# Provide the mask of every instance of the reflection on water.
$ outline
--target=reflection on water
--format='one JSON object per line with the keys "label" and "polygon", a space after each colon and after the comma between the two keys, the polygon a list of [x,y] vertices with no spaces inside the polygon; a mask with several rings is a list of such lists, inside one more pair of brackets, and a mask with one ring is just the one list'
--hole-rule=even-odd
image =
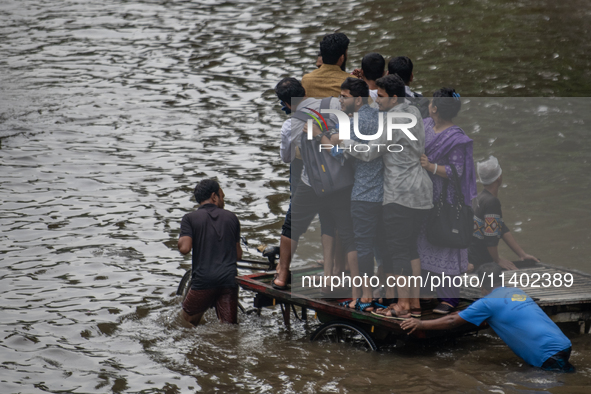
{"label": "reflection on water", "polygon": [[[209,313],[209,324],[194,329],[179,322],[175,287],[191,260],[174,250],[181,216],[193,208],[190,194],[197,180],[217,175],[227,195],[227,207],[237,213],[250,244],[276,243],[289,196],[288,167],[278,159],[279,129],[284,118],[271,89],[283,75],[299,76],[313,69],[317,43],[324,33],[340,28],[350,36],[349,68],[357,67],[363,53],[376,50],[387,56],[405,54],[415,60],[415,89],[427,93],[443,85],[453,85],[464,97],[483,95],[532,96],[582,96],[589,92],[590,82],[585,1],[563,4],[547,2],[385,2],[258,2],[168,1],[85,2],[7,1],[0,4],[0,194],[1,318],[0,353],[2,370],[0,392],[191,392],[196,390],[230,392],[330,392],[448,390],[476,391],[482,386],[499,391],[571,389],[589,383],[591,364],[586,354],[591,344],[588,338],[569,333],[574,345],[573,361],[581,372],[573,376],[547,375],[524,365],[495,337],[481,336],[428,347],[415,346],[374,354],[307,342],[313,324],[283,328],[277,310],[264,310],[262,316],[241,316],[240,327],[220,326]],[[507,171],[502,198],[505,214],[524,247],[552,263],[587,270],[588,235],[582,230],[589,213],[589,141],[583,124],[561,124],[545,134],[521,124],[517,134],[509,119],[461,120],[474,140],[477,160],[494,153]],[[538,106],[539,117],[549,116],[560,105],[551,102]],[[243,292],[242,302],[249,305],[252,296]],[[574,105],[588,106],[588,101],[572,101]]]}

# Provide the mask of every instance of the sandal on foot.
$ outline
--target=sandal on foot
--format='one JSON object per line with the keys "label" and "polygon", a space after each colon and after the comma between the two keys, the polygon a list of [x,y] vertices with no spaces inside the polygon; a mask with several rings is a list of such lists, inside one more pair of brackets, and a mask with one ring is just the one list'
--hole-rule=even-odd
{"label": "sandal on foot", "polygon": [[282,286],[275,283],[275,279],[273,279],[271,283],[271,284],[273,288],[278,290],[282,290],[284,291],[288,289],[288,285],[287,284]]}
{"label": "sandal on foot", "polygon": [[375,308],[380,309],[388,309],[388,305],[385,305],[381,303],[376,300],[375,299],[372,303]]}
{"label": "sandal on foot", "polygon": [[384,318],[398,320],[407,320],[411,318],[410,314],[408,312],[404,313],[401,313],[397,312],[393,309],[386,309],[384,313],[383,311],[385,310],[381,310],[374,312],[372,311],[371,313],[377,316]]}
{"label": "sandal on foot", "polygon": [[353,302],[355,301],[351,299],[352,300],[345,301],[338,303],[338,306],[349,308],[350,308],[349,305]]}
{"label": "sandal on foot", "polygon": [[449,305],[442,303],[441,302],[438,306],[433,309],[433,313],[435,313],[445,315],[449,314],[451,311],[455,309],[455,308]]}
{"label": "sandal on foot", "polygon": [[386,318],[390,318],[392,316],[388,315],[388,314],[391,309],[389,306],[384,307],[383,305],[381,306],[377,306],[376,304],[377,308],[373,311],[371,313],[377,316]]}
{"label": "sandal on foot", "polygon": [[[286,281],[286,285],[291,284],[292,271],[288,271],[288,276]],[[276,273],[275,272],[273,280],[277,279],[279,275],[280,274]]]}
{"label": "sandal on foot", "polygon": [[422,310],[419,308],[411,308],[410,312],[410,316],[414,318],[421,318],[422,314]]}
{"label": "sandal on foot", "polygon": [[358,311],[365,311],[365,309],[372,307],[373,307],[373,301],[367,302],[362,302],[359,297],[356,301],[355,307],[354,309]]}
{"label": "sandal on foot", "polygon": [[397,305],[399,304],[394,304],[394,306],[388,309],[383,316],[384,317],[396,320],[407,320],[411,318],[411,313],[407,310],[403,310]]}

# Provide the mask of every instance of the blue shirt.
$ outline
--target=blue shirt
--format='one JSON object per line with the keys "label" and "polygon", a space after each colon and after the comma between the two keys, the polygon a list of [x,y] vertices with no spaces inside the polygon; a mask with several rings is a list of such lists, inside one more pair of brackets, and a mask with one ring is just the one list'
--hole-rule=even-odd
{"label": "blue shirt", "polygon": [[572,346],[570,341],[533,300],[524,292],[520,289],[511,287],[500,287],[495,289],[489,294],[475,302],[459,314],[461,318],[473,324],[480,325],[485,320],[497,334],[515,353],[529,364],[534,366],[539,367],[549,358],[560,351],[568,349]]}
{"label": "blue shirt", "polygon": [[[353,158],[354,178],[354,183],[351,195],[351,201],[379,202],[383,202],[383,161],[381,157],[368,162]],[[378,110],[367,105],[363,105],[358,112],[358,123],[359,133],[365,135],[373,135],[377,133],[379,126]],[[371,141],[364,141],[358,138],[354,132],[354,118],[350,119],[350,128],[353,140],[364,143],[371,143]],[[340,158],[344,156],[344,151],[335,146],[330,153],[335,157]]]}

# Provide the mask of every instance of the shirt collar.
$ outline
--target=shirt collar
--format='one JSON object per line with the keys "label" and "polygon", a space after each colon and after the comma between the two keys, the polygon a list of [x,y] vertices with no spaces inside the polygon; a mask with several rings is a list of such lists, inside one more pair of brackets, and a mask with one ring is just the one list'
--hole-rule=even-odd
{"label": "shirt collar", "polygon": [[206,208],[204,209],[218,208],[217,205],[216,205],[212,203],[209,203],[201,205],[197,208],[199,209]]}
{"label": "shirt collar", "polygon": [[318,69],[323,70],[327,70],[342,71],[341,67],[337,65],[324,64]]}
{"label": "shirt collar", "polygon": [[397,111],[406,109],[408,107],[408,103],[406,99],[404,98],[402,98],[402,102],[398,104],[397,104],[388,111],[389,112],[397,112]]}

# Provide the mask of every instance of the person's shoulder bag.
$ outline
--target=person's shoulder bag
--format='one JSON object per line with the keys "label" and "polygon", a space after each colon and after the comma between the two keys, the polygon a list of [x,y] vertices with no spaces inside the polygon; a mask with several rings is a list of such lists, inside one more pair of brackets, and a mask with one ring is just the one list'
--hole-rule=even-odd
{"label": "person's shoulder bag", "polygon": [[[438,199],[431,210],[427,225],[427,240],[432,244],[436,246],[451,248],[462,249],[468,248],[472,241],[474,217],[473,209],[465,203],[463,194],[461,190],[460,181],[457,171],[454,165],[450,164],[453,174],[453,179],[444,179],[442,191]],[[448,186],[450,181],[455,189],[455,201],[451,204],[447,202]]]}

